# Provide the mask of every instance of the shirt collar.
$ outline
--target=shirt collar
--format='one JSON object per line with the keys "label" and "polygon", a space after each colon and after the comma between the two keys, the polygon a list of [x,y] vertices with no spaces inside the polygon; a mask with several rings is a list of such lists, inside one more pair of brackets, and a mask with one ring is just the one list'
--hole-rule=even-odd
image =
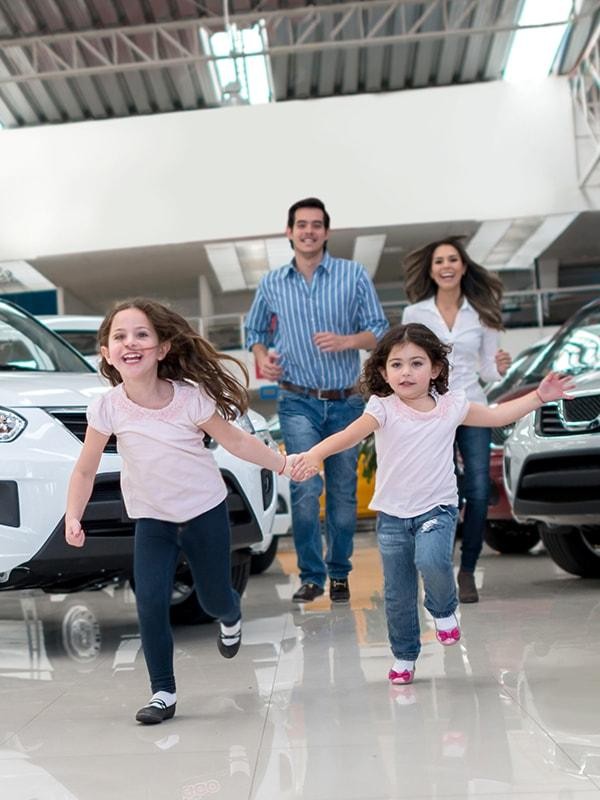
{"label": "shirt collar", "polygon": [[[435,295],[431,295],[431,296],[423,301],[423,307],[436,313],[439,313],[435,301]],[[464,309],[473,312],[474,308],[473,307],[465,296],[463,296],[463,300],[461,305],[459,311]]]}
{"label": "shirt collar", "polygon": [[[327,250],[325,250],[321,261],[318,268],[322,267],[328,272],[330,272],[333,265],[333,259]],[[297,272],[295,258],[292,258],[289,264],[284,267],[286,277],[291,274]]]}

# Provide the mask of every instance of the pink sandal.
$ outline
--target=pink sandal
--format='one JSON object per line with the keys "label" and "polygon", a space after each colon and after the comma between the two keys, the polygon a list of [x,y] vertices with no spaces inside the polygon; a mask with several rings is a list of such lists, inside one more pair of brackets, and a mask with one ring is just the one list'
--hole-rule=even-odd
{"label": "pink sandal", "polygon": [[412,683],[414,679],[415,670],[405,670],[401,672],[397,672],[394,668],[389,670],[388,677],[392,684],[397,685],[406,685]]}
{"label": "pink sandal", "polygon": [[436,638],[442,645],[446,646],[450,646],[456,644],[460,640],[461,636],[460,628],[457,626],[449,630],[436,630]]}

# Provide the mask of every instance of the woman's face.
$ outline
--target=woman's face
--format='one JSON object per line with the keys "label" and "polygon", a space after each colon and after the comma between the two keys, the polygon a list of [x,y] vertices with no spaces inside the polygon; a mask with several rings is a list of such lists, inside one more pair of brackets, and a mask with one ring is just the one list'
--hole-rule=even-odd
{"label": "woman's face", "polygon": [[434,250],[431,261],[430,276],[439,289],[447,291],[460,288],[461,279],[466,272],[466,267],[458,251],[453,245],[447,244],[441,244]]}

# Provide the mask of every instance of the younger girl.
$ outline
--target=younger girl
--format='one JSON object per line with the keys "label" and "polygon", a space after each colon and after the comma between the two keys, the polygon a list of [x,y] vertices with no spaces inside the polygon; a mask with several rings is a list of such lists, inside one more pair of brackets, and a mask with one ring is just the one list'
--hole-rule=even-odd
{"label": "younger girl", "polygon": [[230,583],[230,538],[225,485],[211,451],[202,443],[205,432],[237,457],[289,476],[291,461],[230,422],[247,408],[247,392],[219,362],[228,357],[218,353],[178,314],[153,300],[137,299],[117,305],[100,326],[101,372],[115,387],[89,404],[88,427],[83,448],[71,476],[65,519],[65,539],[71,546],[82,547],[86,538],[80,521],[92,491],[95,475],[108,437],[115,433],[122,461],[121,486],[128,515],[136,520],[134,566],[135,589],[142,644],[153,694],[147,706],[138,711],[135,719],[144,724],[155,724],[174,716],[176,701],[172,638],[169,615],[174,573],[182,550],[190,567],[202,607],[221,621],[217,643],[220,653],[228,659],[236,655],[241,641],[240,597]]}
{"label": "younger girl", "polygon": [[500,427],[516,420],[541,406],[544,402],[561,398],[573,385],[569,378],[550,373],[533,392],[495,407],[469,402],[463,392],[448,391],[449,349],[428,327],[416,323],[394,327],[379,342],[364,367],[363,388],[371,395],[362,418],[297,457],[291,472],[292,479],[303,480],[315,474],[324,458],[355,445],[375,431],[377,462],[376,485],[371,507],[378,511],[377,536],[383,564],[385,608],[390,642],[395,661],[388,675],[393,684],[411,684],[420,647],[418,608],[418,573],[422,573],[425,593],[423,603],[434,619],[437,639],[442,645],[452,645],[461,638],[456,616],[457,600],[452,561],[453,543],[458,512],[458,500],[453,458],[453,443],[456,429],[460,424]]}

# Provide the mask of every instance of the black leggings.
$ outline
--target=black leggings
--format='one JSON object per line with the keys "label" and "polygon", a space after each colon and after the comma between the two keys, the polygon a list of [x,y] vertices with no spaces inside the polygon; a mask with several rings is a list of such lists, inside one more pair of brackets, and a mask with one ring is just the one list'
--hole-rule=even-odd
{"label": "black leggings", "polygon": [[136,523],[134,572],[135,590],[143,650],[150,678],[152,691],[175,692],[175,681],[173,667],[173,641],[170,623],[170,608],[175,569],[181,552],[184,553],[192,573],[199,602],[204,610],[227,625],[232,625],[240,619],[240,596],[231,586],[230,543],[230,531],[226,504],[224,500],[216,507],[184,523],[175,523],[146,518],[138,519]]}

